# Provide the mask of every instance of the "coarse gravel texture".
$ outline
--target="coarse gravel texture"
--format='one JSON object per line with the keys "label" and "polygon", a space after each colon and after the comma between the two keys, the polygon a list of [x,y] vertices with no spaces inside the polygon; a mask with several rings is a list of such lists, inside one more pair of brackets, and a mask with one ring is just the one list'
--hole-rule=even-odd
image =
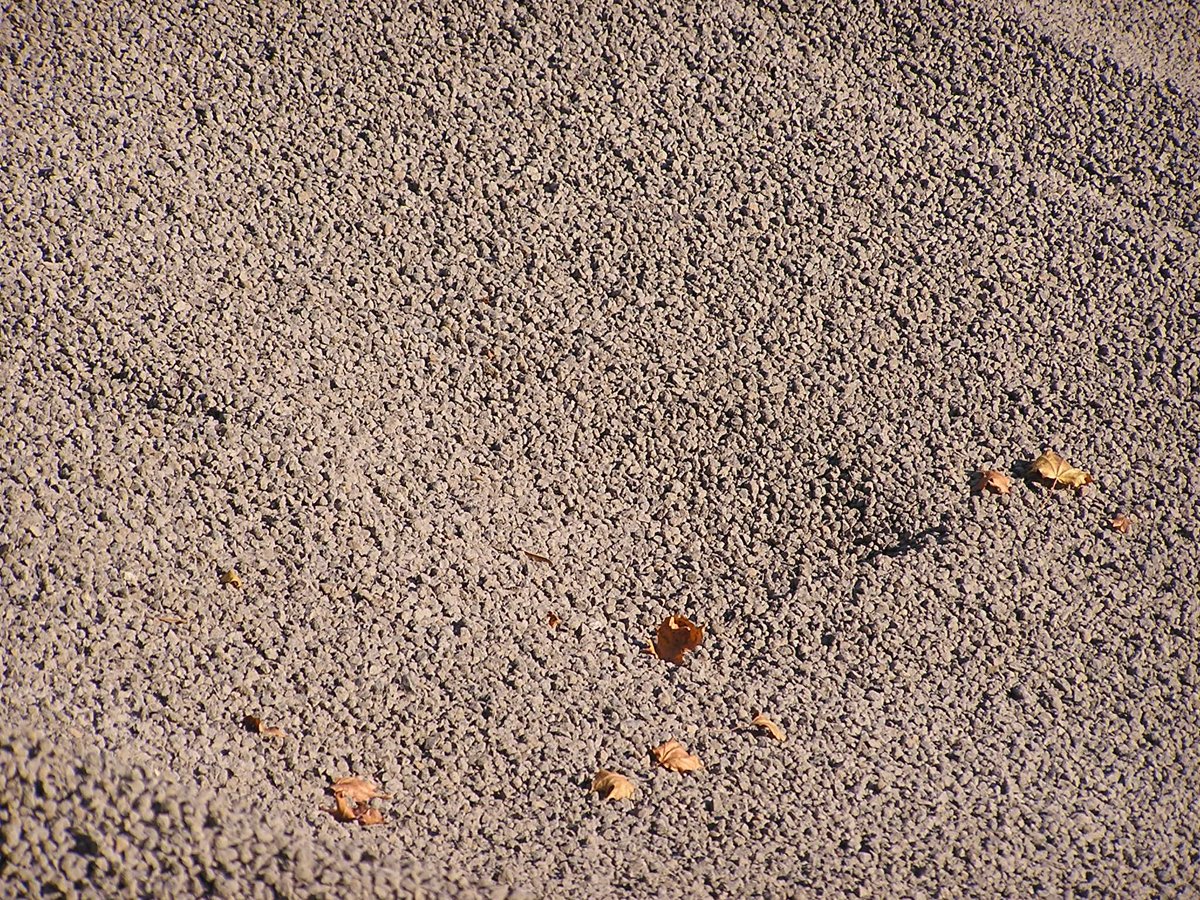
{"label": "coarse gravel texture", "polygon": [[[1171,30],[1200,23],[1196,5],[950,3],[457,4],[197,3],[9,3],[0,10],[0,641],[0,896],[1024,896],[1195,897],[1200,877],[1200,702],[1197,698],[1200,452],[1200,99],[1196,47]],[[1097,478],[1083,494],[1018,481],[1009,497],[972,492],[977,469],[1015,471],[1051,447]],[[391,794],[383,827],[335,822],[325,787],[342,775],[366,776]],[[677,612],[706,627],[705,642],[678,668],[643,651],[658,621]],[[651,765],[649,749],[674,737],[707,766],[686,777]],[[635,798],[606,804],[587,789],[600,766],[631,777]],[[787,729],[786,744],[741,728],[762,710]],[[249,714],[288,733],[270,739],[243,727]],[[1135,518],[1128,535],[1109,527],[1118,512]]]}

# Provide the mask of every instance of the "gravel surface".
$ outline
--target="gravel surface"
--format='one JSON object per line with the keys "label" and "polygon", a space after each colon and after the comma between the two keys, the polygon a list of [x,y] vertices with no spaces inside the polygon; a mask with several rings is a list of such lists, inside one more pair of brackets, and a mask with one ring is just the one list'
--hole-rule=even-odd
{"label": "gravel surface", "polygon": [[[1195,48],[1170,29],[1200,23],[1195,5],[1077,14],[1072,5],[716,3],[617,10],[616,4],[359,4],[352,19],[333,3],[199,3],[8,4],[0,13],[0,277],[0,896],[443,896],[1193,896],[1200,878],[1200,703],[1197,699],[1200,452],[1200,97]],[[1051,448],[1096,478],[1082,493],[1017,480],[1007,496],[971,490],[981,468],[1015,473]],[[352,774],[381,786],[382,826],[335,821],[328,784]],[[679,612],[705,628],[704,642],[677,667],[644,651],[659,621]],[[687,775],[655,766],[649,750],[674,737],[706,765]],[[634,798],[606,803],[588,789],[601,766],[634,781]],[[787,730],[784,744],[743,727],[760,711]],[[287,733],[271,738],[245,726],[246,715]]]}

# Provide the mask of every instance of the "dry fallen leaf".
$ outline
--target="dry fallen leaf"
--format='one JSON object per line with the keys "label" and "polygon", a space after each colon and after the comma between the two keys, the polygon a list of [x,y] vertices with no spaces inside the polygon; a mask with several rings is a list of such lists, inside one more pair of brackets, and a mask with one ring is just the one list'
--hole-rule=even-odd
{"label": "dry fallen leaf", "polygon": [[219,577],[222,584],[236,588],[242,587],[242,580],[235,570],[231,569],[226,571]]}
{"label": "dry fallen leaf", "polygon": [[631,781],[618,773],[600,768],[592,782],[591,791],[600,793],[604,800],[620,800],[632,797],[635,787]]}
{"label": "dry fallen leaf", "polygon": [[787,739],[782,728],[764,714],[760,713],[753,718],[751,725],[767,733],[778,741],[783,742]]}
{"label": "dry fallen leaf", "polygon": [[259,717],[251,715],[246,715],[243,719],[243,725],[249,730],[265,737],[278,738],[283,738],[287,735],[281,728],[273,726],[265,726]]}
{"label": "dry fallen leaf", "polygon": [[359,803],[355,809],[356,818],[361,826],[381,825],[386,823],[386,819],[381,811],[364,803]]}
{"label": "dry fallen leaf", "polygon": [[1122,534],[1127,534],[1133,523],[1133,519],[1125,512],[1113,517],[1111,521],[1111,527],[1116,531]]}
{"label": "dry fallen leaf", "polygon": [[178,624],[182,624],[188,621],[188,618],[175,615],[156,615],[153,618],[164,623],[173,625]]}
{"label": "dry fallen leaf", "polygon": [[386,799],[391,799],[391,795],[380,792],[370,781],[356,777],[345,777],[335,780],[328,789],[335,797],[345,797],[359,803],[365,802],[375,798]]}
{"label": "dry fallen leaf", "polygon": [[703,768],[703,764],[697,756],[688,753],[684,747],[677,741],[673,739],[653,748],[652,752],[657,762],[665,768],[682,773],[695,771]]}
{"label": "dry fallen leaf", "polygon": [[703,627],[697,626],[685,617],[680,615],[673,615],[661,623],[658,627],[655,641],[649,645],[649,653],[678,665],[682,665],[685,653],[701,645],[703,641]]}
{"label": "dry fallen leaf", "polygon": [[561,619],[554,612],[550,612],[547,621],[548,627],[552,630],[556,629],[561,623]]}
{"label": "dry fallen leaf", "polygon": [[525,555],[532,560],[547,564],[551,564],[551,559],[545,556],[532,551],[524,550]]}
{"label": "dry fallen leaf", "polygon": [[337,821],[347,822],[356,820],[357,816],[357,810],[345,796],[337,795],[335,798],[335,807],[331,809],[327,808],[322,808],[327,812],[331,814]]}
{"label": "dry fallen leaf", "polygon": [[1071,465],[1068,461],[1053,450],[1047,450],[1038,457],[1029,467],[1029,473],[1049,483],[1051,489],[1060,485],[1078,489],[1093,482],[1092,476],[1082,470]]}
{"label": "dry fallen leaf", "polygon": [[1002,495],[1010,495],[1013,479],[1003,472],[993,469],[979,471],[977,479],[977,489],[980,493],[987,492]]}

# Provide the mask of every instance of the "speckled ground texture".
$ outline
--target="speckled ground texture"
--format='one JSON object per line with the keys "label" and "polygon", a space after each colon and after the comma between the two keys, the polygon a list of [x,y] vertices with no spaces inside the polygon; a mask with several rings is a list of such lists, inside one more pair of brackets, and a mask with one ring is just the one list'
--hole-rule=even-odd
{"label": "speckled ground texture", "polygon": [[[246,4],[7,4],[0,13],[0,638],[0,896],[439,897],[1194,896],[1200,879],[1200,702],[1197,698],[1200,451],[1200,124],[1195,5],[910,4],[702,3],[698,7],[532,4]],[[1096,477],[1083,495],[1018,481],[1006,498],[971,491],[978,468],[1014,470],[1051,447]],[[391,794],[380,828],[334,821],[325,787],[341,775],[366,776]],[[676,612],[706,627],[706,642],[678,668],[643,652],[656,622]],[[674,736],[707,764],[688,777],[653,767],[649,748]],[[634,800],[606,804],[587,789],[601,765],[635,781]],[[784,745],[739,727],[761,710],[788,730]],[[246,714],[287,731],[282,741],[247,731]]]}

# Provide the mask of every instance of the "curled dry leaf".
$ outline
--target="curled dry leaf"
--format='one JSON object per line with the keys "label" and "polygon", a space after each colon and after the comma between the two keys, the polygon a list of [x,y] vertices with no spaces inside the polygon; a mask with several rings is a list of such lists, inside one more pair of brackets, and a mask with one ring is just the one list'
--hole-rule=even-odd
{"label": "curled dry leaf", "polygon": [[345,797],[356,802],[361,803],[377,798],[384,799],[391,799],[391,795],[380,792],[370,781],[356,777],[345,777],[335,780],[328,789],[335,797]]}
{"label": "curled dry leaf", "polygon": [[763,713],[759,713],[753,719],[751,724],[755,727],[768,734],[779,742],[784,742],[786,739],[785,733],[781,727]]}
{"label": "curled dry leaf", "polygon": [[1013,480],[1010,476],[999,470],[987,469],[979,472],[977,478],[977,489],[980,493],[988,492],[1000,495],[1010,495]]}
{"label": "curled dry leaf", "polygon": [[551,564],[552,562],[550,558],[541,554],[532,551],[524,550],[523,552],[529,559],[546,564]]}
{"label": "curled dry leaf", "polygon": [[355,808],[356,818],[360,825],[364,826],[381,825],[386,823],[386,819],[380,810],[363,803],[359,803]]}
{"label": "curled dry leaf", "polygon": [[698,756],[689,753],[678,741],[672,739],[652,749],[652,753],[659,764],[665,768],[682,773],[696,771],[704,767]]}
{"label": "curled dry leaf", "polygon": [[346,822],[355,821],[357,817],[357,811],[354,805],[344,796],[338,794],[335,798],[335,807],[331,809],[326,809],[337,821]]}
{"label": "curled dry leaf", "polygon": [[1058,486],[1064,486],[1079,489],[1094,481],[1091,475],[1078,468],[1071,465],[1068,461],[1053,450],[1046,450],[1029,466],[1029,473],[1047,483],[1052,489]]}
{"label": "curled dry leaf", "polygon": [[561,624],[561,620],[559,616],[553,612],[550,612],[547,621],[548,627],[552,630],[556,629]]}
{"label": "curled dry leaf", "polygon": [[246,729],[250,731],[269,738],[283,738],[287,735],[281,728],[273,726],[265,726],[259,717],[251,715],[246,715],[243,719],[243,724]]}
{"label": "curled dry leaf", "polygon": [[703,627],[698,626],[682,615],[672,615],[658,626],[655,641],[649,645],[649,652],[653,655],[678,665],[682,665],[685,653],[701,645],[703,641]]}
{"label": "curled dry leaf", "polygon": [[602,799],[615,801],[629,798],[633,795],[635,788],[631,781],[618,773],[600,768],[592,782],[591,791],[601,794]]}
{"label": "curled dry leaf", "polygon": [[235,570],[229,569],[220,575],[220,582],[224,585],[230,586],[236,588],[242,587],[242,581],[239,575]]}
{"label": "curled dry leaf", "polygon": [[1133,524],[1133,520],[1127,513],[1122,513],[1112,517],[1111,524],[1112,529],[1122,534],[1127,534]]}

